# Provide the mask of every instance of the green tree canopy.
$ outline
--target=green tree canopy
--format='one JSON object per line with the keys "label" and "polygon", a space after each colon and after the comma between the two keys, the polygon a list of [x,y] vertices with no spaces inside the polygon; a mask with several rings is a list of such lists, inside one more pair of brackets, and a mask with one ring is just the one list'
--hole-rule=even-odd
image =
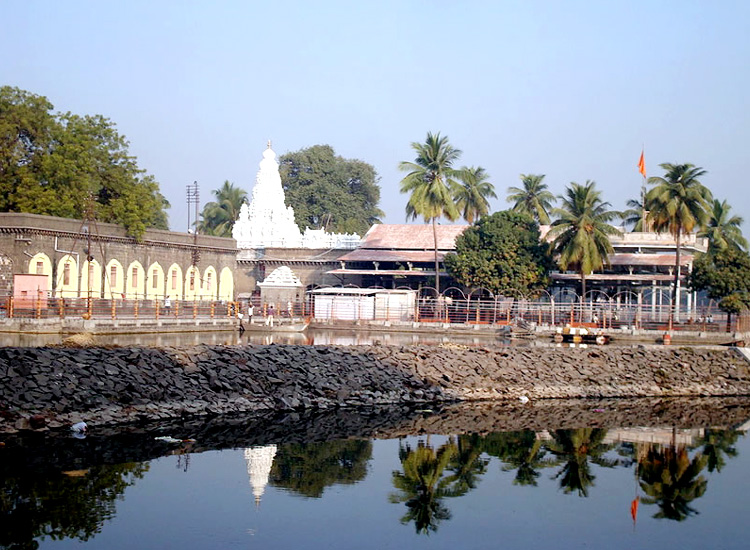
{"label": "green tree canopy", "polygon": [[138,167],[136,159],[128,153],[129,142],[118,133],[113,123],[102,115],[81,116],[70,113],[52,113],[53,106],[46,98],[12,87],[0,87],[0,211],[25,212],[72,218],[83,218],[88,197],[93,195],[97,220],[125,225],[129,235],[140,238],[147,227],[167,229],[166,210],[169,206],[154,178]]}
{"label": "green tree canopy", "polygon": [[445,259],[445,266],[458,283],[470,288],[483,287],[498,295],[516,296],[520,294],[527,295],[546,287],[548,283],[547,275],[552,265],[548,244],[541,242],[539,227],[529,216],[511,211],[502,211],[482,218],[456,239],[456,253],[447,255]]}
{"label": "green tree canopy", "polygon": [[698,291],[705,290],[710,298],[718,300],[720,308],[729,313],[740,313],[750,307],[750,257],[746,251],[730,248],[717,251],[713,254],[701,254],[694,262],[693,269],[688,278],[688,284],[691,289]]}
{"label": "green tree canopy", "polygon": [[317,145],[280,156],[280,173],[287,204],[294,208],[295,220],[301,231],[308,227],[315,229],[323,228],[330,232],[365,234],[374,223],[378,223],[383,214],[378,206],[380,199],[379,177],[373,166],[360,160],[345,159],[337,155],[330,145]]}
{"label": "green tree canopy", "polygon": [[198,223],[198,233],[222,237],[232,237],[232,228],[238,217],[240,209],[247,196],[247,192],[241,188],[235,187],[233,183],[225,180],[221,188],[213,191],[216,200],[206,203],[201,213],[201,219]]}

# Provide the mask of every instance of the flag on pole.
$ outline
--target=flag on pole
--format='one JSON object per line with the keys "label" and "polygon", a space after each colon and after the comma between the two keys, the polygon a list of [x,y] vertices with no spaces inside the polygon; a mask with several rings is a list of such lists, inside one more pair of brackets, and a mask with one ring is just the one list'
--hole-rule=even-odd
{"label": "flag on pole", "polygon": [[646,177],[646,172],[644,155],[644,151],[642,150],[638,164],[638,168],[640,173],[641,173],[644,178]]}

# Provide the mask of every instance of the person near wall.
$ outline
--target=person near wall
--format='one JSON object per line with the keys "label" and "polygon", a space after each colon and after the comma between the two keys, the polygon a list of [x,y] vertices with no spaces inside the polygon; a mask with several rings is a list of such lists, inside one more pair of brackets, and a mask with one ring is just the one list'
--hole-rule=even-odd
{"label": "person near wall", "polygon": [[274,327],[274,320],[275,310],[273,305],[269,305],[267,309],[265,323],[266,326]]}

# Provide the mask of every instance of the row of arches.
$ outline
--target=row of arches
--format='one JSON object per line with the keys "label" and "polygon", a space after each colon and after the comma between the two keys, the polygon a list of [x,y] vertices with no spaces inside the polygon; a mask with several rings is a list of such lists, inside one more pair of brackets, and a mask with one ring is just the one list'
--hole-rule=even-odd
{"label": "row of arches", "polygon": [[125,266],[115,258],[103,265],[95,259],[83,261],[79,270],[79,262],[76,257],[68,254],[61,257],[54,266],[52,261],[45,253],[38,253],[29,260],[28,273],[47,276],[49,289],[58,297],[65,298],[86,297],[112,299],[161,299],[167,297],[176,300],[233,300],[234,292],[234,284],[232,270],[226,266],[218,272],[214,266],[207,266],[201,270],[198,266],[190,266],[184,270],[178,263],[173,263],[166,269],[156,261],[146,268],[137,260]]}

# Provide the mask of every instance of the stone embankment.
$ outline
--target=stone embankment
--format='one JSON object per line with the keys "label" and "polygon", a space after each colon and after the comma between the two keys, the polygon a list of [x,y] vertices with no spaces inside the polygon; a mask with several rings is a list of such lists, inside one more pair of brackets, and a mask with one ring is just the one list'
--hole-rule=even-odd
{"label": "stone embankment", "polygon": [[420,406],[427,403],[505,399],[594,398],[704,396],[750,396],[750,364],[733,349],[646,347],[625,348],[601,347],[584,349],[491,347],[475,348],[416,346],[319,347],[319,346],[199,346],[180,348],[0,348],[0,432],[60,427],[82,419],[93,425],[182,418],[230,413],[279,410],[326,409],[396,404]]}

